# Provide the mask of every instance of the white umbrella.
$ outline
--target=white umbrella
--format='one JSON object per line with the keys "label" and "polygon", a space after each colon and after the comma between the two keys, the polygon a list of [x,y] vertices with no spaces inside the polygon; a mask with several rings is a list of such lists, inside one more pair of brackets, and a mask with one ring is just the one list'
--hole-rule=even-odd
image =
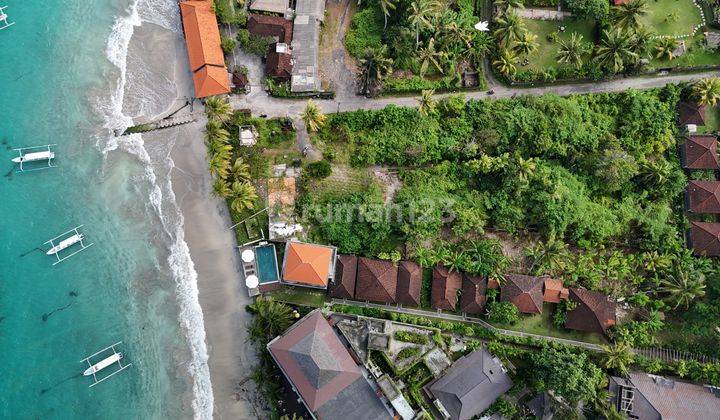
{"label": "white umbrella", "polygon": [[246,277],[245,282],[247,287],[251,289],[255,288],[259,285],[259,280],[257,276],[253,275],[250,275]]}
{"label": "white umbrella", "polygon": [[241,256],[242,260],[247,263],[251,262],[255,260],[255,255],[253,251],[249,249],[245,249],[247,250],[242,251]]}

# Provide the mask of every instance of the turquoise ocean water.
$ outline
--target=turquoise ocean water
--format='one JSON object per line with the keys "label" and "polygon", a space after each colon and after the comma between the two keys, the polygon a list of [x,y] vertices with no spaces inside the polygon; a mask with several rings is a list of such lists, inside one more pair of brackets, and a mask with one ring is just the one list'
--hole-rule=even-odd
{"label": "turquoise ocean water", "polygon": [[[122,126],[117,88],[124,78],[124,44],[143,13],[137,10],[153,3],[146,0],[1,0],[15,26],[0,32],[0,185],[0,381],[0,418],[170,418],[205,417],[212,402],[204,360],[204,335],[194,289],[194,274],[181,233],[182,216],[162,214],[174,210],[169,185],[160,185],[169,163],[152,161],[139,136],[116,148],[107,127]],[[90,389],[90,379],[78,375],[86,367],[79,362],[83,357],[119,340],[131,368]],[[57,143],[58,168],[24,174],[12,173],[12,147]],[[81,223],[92,247],[55,266],[41,249],[44,241]],[[153,12],[171,11],[167,21],[174,21],[174,0],[165,0]]]}

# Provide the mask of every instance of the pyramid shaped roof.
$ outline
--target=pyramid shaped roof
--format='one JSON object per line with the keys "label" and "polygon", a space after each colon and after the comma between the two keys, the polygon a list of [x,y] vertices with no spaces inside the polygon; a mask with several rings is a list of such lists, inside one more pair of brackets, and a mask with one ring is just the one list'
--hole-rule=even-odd
{"label": "pyramid shaped roof", "polygon": [[691,169],[720,169],[720,161],[717,152],[717,141],[716,136],[702,135],[690,136],[686,137],[682,149],[683,167]]}
{"label": "pyramid shaped roof", "polygon": [[690,182],[687,188],[688,207],[691,212],[713,214],[720,213],[720,181],[703,181],[695,180]]}
{"label": "pyramid shaped roof", "polygon": [[692,221],[691,228],[689,234],[689,244],[692,248],[695,255],[702,256],[720,256],[720,223],[698,222]]}
{"label": "pyramid shaped roof", "polygon": [[331,268],[334,264],[334,248],[315,244],[296,242],[288,242],[286,246],[283,269],[283,280],[289,283],[293,283],[315,287],[327,288]]}
{"label": "pyramid shaped roof", "polygon": [[397,290],[398,276],[398,268],[392,262],[388,261],[359,257],[358,262],[355,296],[356,300],[364,300],[385,303],[395,303]]}

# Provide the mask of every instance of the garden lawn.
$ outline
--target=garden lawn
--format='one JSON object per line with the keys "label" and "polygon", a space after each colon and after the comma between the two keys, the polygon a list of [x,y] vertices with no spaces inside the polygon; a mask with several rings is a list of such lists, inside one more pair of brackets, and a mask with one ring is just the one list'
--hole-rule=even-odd
{"label": "garden lawn", "polygon": [[295,305],[318,307],[322,307],[324,304],[327,296],[325,290],[314,289],[301,287],[290,286],[284,285],[281,289],[271,292],[270,294],[275,300]]}
{"label": "garden lawn", "polygon": [[[560,46],[559,42],[552,42],[548,40],[548,36],[553,32],[558,32],[559,37],[564,40],[569,39],[572,33],[577,33],[583,36],[584,42],[594,43],[594,35],[595,23],[591,21],[570,19],[559,21],[551,21],[531,19],[525,19],[524,22],[527,29],[532,34],[537,35],[538,49],[528,56],[529,64],[526,66],[518,65],[518,70],[521,71],[531,68],[541,70],[550,67],[560,67],[556,57]],[[559,32],[559,26],[565,26],[565,32]]]}
{"label": "garden lawn", "polygon": [[[646,26],[650,28],[659,35],[674,36],[689,35],[693,33],[693,26],[702,24],[702,20],[699,8],[694,4],[692,0],[653,0],[647,2],[648,12],[641,20]],[[675,21],[668,16],[676,12],[678,19]]]}
{"label": "garden lawn", "polygon": [[523,316],[522,320],[516,324],[512,325],[508,325],[494,324],[496,327],[511,330],[546,336],[554,337],[596,344],[605,344],[606,340],[603,336],[593,333],[585,333],[580,331],[560,329],[554,326],[552,318],[556,308],[554,304],[545,303],[543,307],[543,313],[539,315]]}
{"label": "garden lawn", "polygon": [[700,33],[692,37],[685,39],[687,49],[686,53],[670,61],[666,60],[660,60],[653,57],[650,64],[651,67],[662,69],[667,68],[686,67],[716,65],[720,65],[720,53],[710,50],[706,50],[703,44],[704,36]]}

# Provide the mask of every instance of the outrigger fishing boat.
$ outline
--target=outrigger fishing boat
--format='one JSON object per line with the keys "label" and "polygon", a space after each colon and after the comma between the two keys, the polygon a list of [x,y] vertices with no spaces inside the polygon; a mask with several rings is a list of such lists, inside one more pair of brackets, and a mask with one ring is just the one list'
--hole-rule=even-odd
{"label": "outrigger fishing boat", "polygon": [[[122,343],[122,341],[113,344],[81,360],[81,362],[87,362],[89,367],[83,372],[83,376],[93,376],[93,383],[88,387],[91,387],[107,379],[131,366],[131,363],[125,364],[122,363],[124,357],[122,352],[116,351],[115,347]],[[118,368],[108,375],[98,379],[99,372],[117,363]],[[93,364],[91,362],[91,358],[92,358],[108,351],[109,350],[113,351],[110,355]]]}
{"label": "outrigger fishing boat", "polygon": [[[47,144],[49,145],[27,147],[15,149],[14,150],[18,152],[18,156],[12,159],[12,163],[19,164],[20,168],[18,172],[23,172],[35,170],[47,169],[55,166],[53,162],[55,158],[55,152],[51,149],[56,144]],[[26,165],[39,162],[46,162],[46,164],[41,166],[35,165],[30,165],[31,167],[27,168]]]}
{"label": "outrigger fishing boat", "polygon": [[[86,237],[78,230],[84,225],[80,225],[45,242],[45,244],[50,244],[51,248],[46,253],[46,255],[55,255],[58,260],[52,264],[55,265],[93,245],[92,243],[86,245],[84,241]],[[80,244],[81,248],[70,254],[63,257],[60,256],[60,252],[78,243]],[[54,242],[59,239],[61,239],[58,243]]]}
{"label": "outrigger fishing boat", "polygon": [[0,7],[0,30],[8,28],[10,26],[14,25],[14,22],[7,22],[8,16],[4,11],[5,8],[6,10],[8,6],[2,6],[4,7]]}

